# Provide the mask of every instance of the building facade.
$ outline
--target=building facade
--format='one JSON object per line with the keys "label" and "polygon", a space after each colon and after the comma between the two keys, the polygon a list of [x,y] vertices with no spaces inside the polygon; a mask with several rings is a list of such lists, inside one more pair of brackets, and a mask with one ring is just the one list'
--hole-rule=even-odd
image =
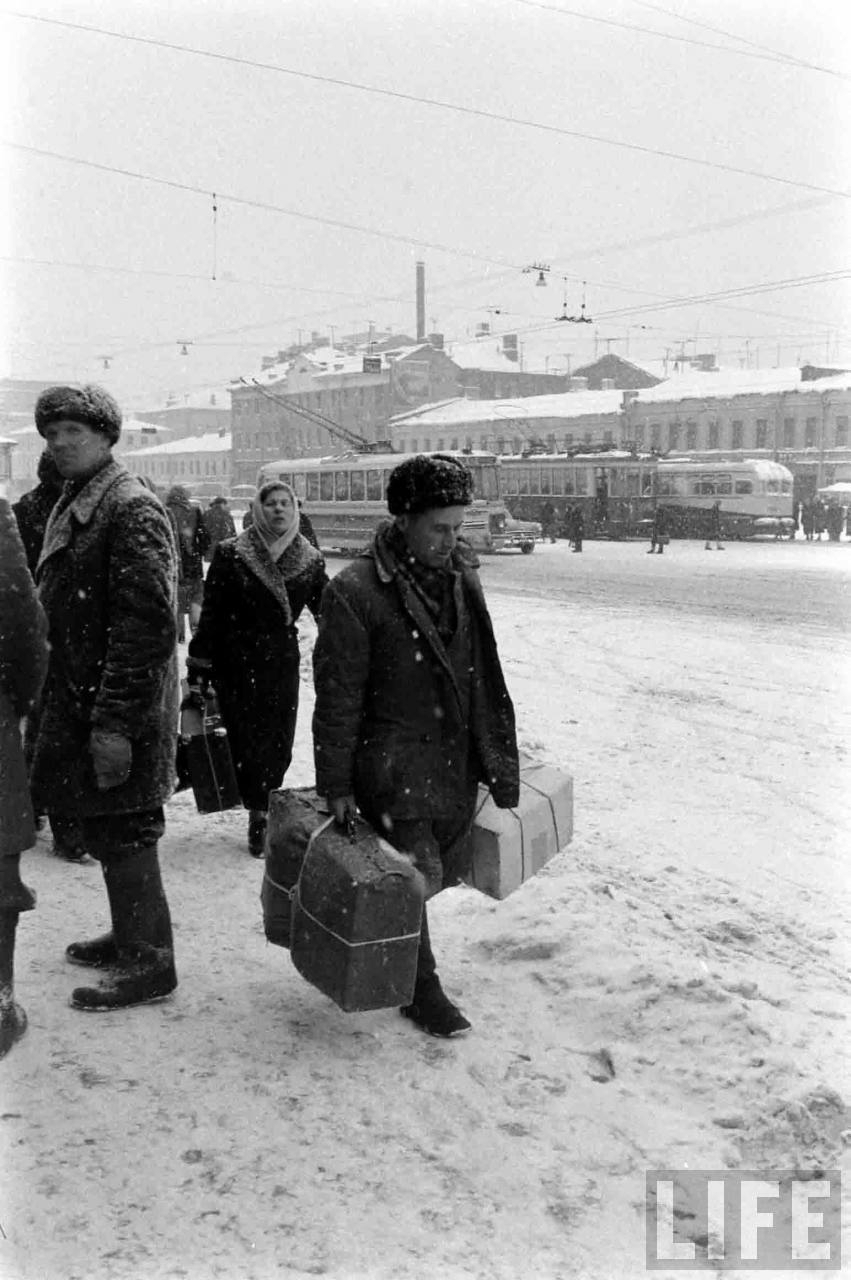
{"label": "building facade", "polygon": [[143,476],[153,482],[162,494],[175,483],[185,486],[195,498],[208,498],[227,495],[232,487],[232,438],[229,432],[217,431],[127,451],[122,454],[121,460],[132,474]]}

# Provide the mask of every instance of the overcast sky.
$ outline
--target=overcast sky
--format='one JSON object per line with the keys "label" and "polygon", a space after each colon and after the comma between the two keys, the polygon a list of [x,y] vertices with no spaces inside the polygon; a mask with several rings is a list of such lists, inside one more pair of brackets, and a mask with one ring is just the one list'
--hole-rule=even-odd
{"label": "overcast sky", "polygon": [[[728,365],[851,360],[849,252],[851,25],[845,0],[420,0],[268,0],[234,3],[21,0],[20,15],[4,18],[7,68],[3,160],[10,198],[2,264],[5,328],[3,375],[102,381],[136,409],[257,369],[260,357],[318,330],[331,336],[375,325],[415,334],[415,261],[426,263],[427,326],[461,342],[482,322],[519,333],[526,367],[564,369],[607,349],[646,361],[680,350],[715,350]],[[555,316],[579,312],[585,280],[588,326],[558,323]],[[545,289],[524,266],[549,265]]]}

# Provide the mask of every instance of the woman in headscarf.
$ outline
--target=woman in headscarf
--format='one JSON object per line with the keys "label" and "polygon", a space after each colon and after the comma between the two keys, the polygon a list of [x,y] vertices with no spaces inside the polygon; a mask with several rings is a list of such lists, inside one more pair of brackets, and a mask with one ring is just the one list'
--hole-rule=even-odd
{"label": "woman in headscarf", "polygon": [[263,856],[269,790],[280,787],[291,760],[298,704],[300,660],[296,623],[305,605],[317,618],[321,594],[328,580],[322,555],[299,532],[298,506],[293,489],[277,480],[262,484],[252,503],[253,524],[244,532],[217,545],[207,576],[200,622],[188,648],[187,673],[190,686],[214,685],[231,747],[242,802],[249,811],[249,849],[253,856]]}

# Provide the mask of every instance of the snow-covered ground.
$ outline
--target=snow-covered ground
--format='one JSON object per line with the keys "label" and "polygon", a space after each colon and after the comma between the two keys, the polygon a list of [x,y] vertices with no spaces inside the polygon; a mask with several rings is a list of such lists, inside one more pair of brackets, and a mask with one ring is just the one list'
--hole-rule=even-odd
{"label": "snow-covered ground", "polygon": [[[297,976],[286,952],[265,944],[258,899],[262,866],[247,856],[242,812],[200,818],[186,793],[173,800],[161,856],[175,924],[181,986],[172,1001],[110,1015],[82,1015],[66,1002],[82,972],[63,963],[63,946],[106,925],[101,872],[52,859],[45,837],[24,862],[40,904],[19,928],[18,990],[31,1030],[1,1066],[0,1274],[7,1280],[264,1280],[324,1275],[336,1280],[593,1280],[644,1275],[644,1173],[649,1168],[819,1168],[848,1163],[849,875],[849,644],[851,544],[729,545],[723,554],[684,542],[651,559],[642,544],[588,544],[580,557],[563,543],[485,562],[483,573],[525,749],[575,774],[575,840],[535,879],[502,904],[461,888],[444,893],[431,907],[435,947],[446,987],[470,1015],[475,1030],[461,1041],[433,1041],[392,1011],[346,1016]],[[305,682],[292,785],[311,782],[309,624],[303,628]]]}

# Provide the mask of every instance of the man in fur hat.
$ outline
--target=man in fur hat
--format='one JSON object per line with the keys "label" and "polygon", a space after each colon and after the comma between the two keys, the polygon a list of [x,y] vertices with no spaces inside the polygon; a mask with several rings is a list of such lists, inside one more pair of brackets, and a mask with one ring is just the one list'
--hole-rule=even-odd
{"label": "man in fur hat", "polygon": [[50,657],[34,751],[31,784],[37,806],[77,815],[87,849],[102,865],[112,920],[111,932],[90,941],[72,943],[65,951],[68,961],[106,971],[102,986],[76,988],[70,997],[75,1008],[109,1010],[163,998],[177,986],[170,916],[160,874],[157,844],[164,831],[163,805],[172,792],[177,718],[175,551],[168,519],[158,499],[111,457],[121,429],[121,411],[111,396],[100,387],[50,387],[37,400],[34,419],[64,480],[64,490],[50,516],[37,569],[38,592],[48,618]]}
{"label": "man in fur hat", "polygon": [[[471,471],[453,456],[436,454],[409,457],[391,472],[386,499],[394,522],[381,525],[370,548],[329,583],[323,595],[314,660],[316,699],[313,725],[317,791],[327,798],[337,821],[343,825],[357,808],[389,842],[412,857],[425,880],[428,898],[463,877],[469,869],[470,840],[478,783],[484,780],[498,805],[508,807],[518,804],[518,761],[513,707],[505,683],[473,553],[458,535],[473,492]],[[424,912],[414,997],[401,1012],[432,1035],[448,1037],[469,1029],[470,1023],[444,992],[439,981]]]}

